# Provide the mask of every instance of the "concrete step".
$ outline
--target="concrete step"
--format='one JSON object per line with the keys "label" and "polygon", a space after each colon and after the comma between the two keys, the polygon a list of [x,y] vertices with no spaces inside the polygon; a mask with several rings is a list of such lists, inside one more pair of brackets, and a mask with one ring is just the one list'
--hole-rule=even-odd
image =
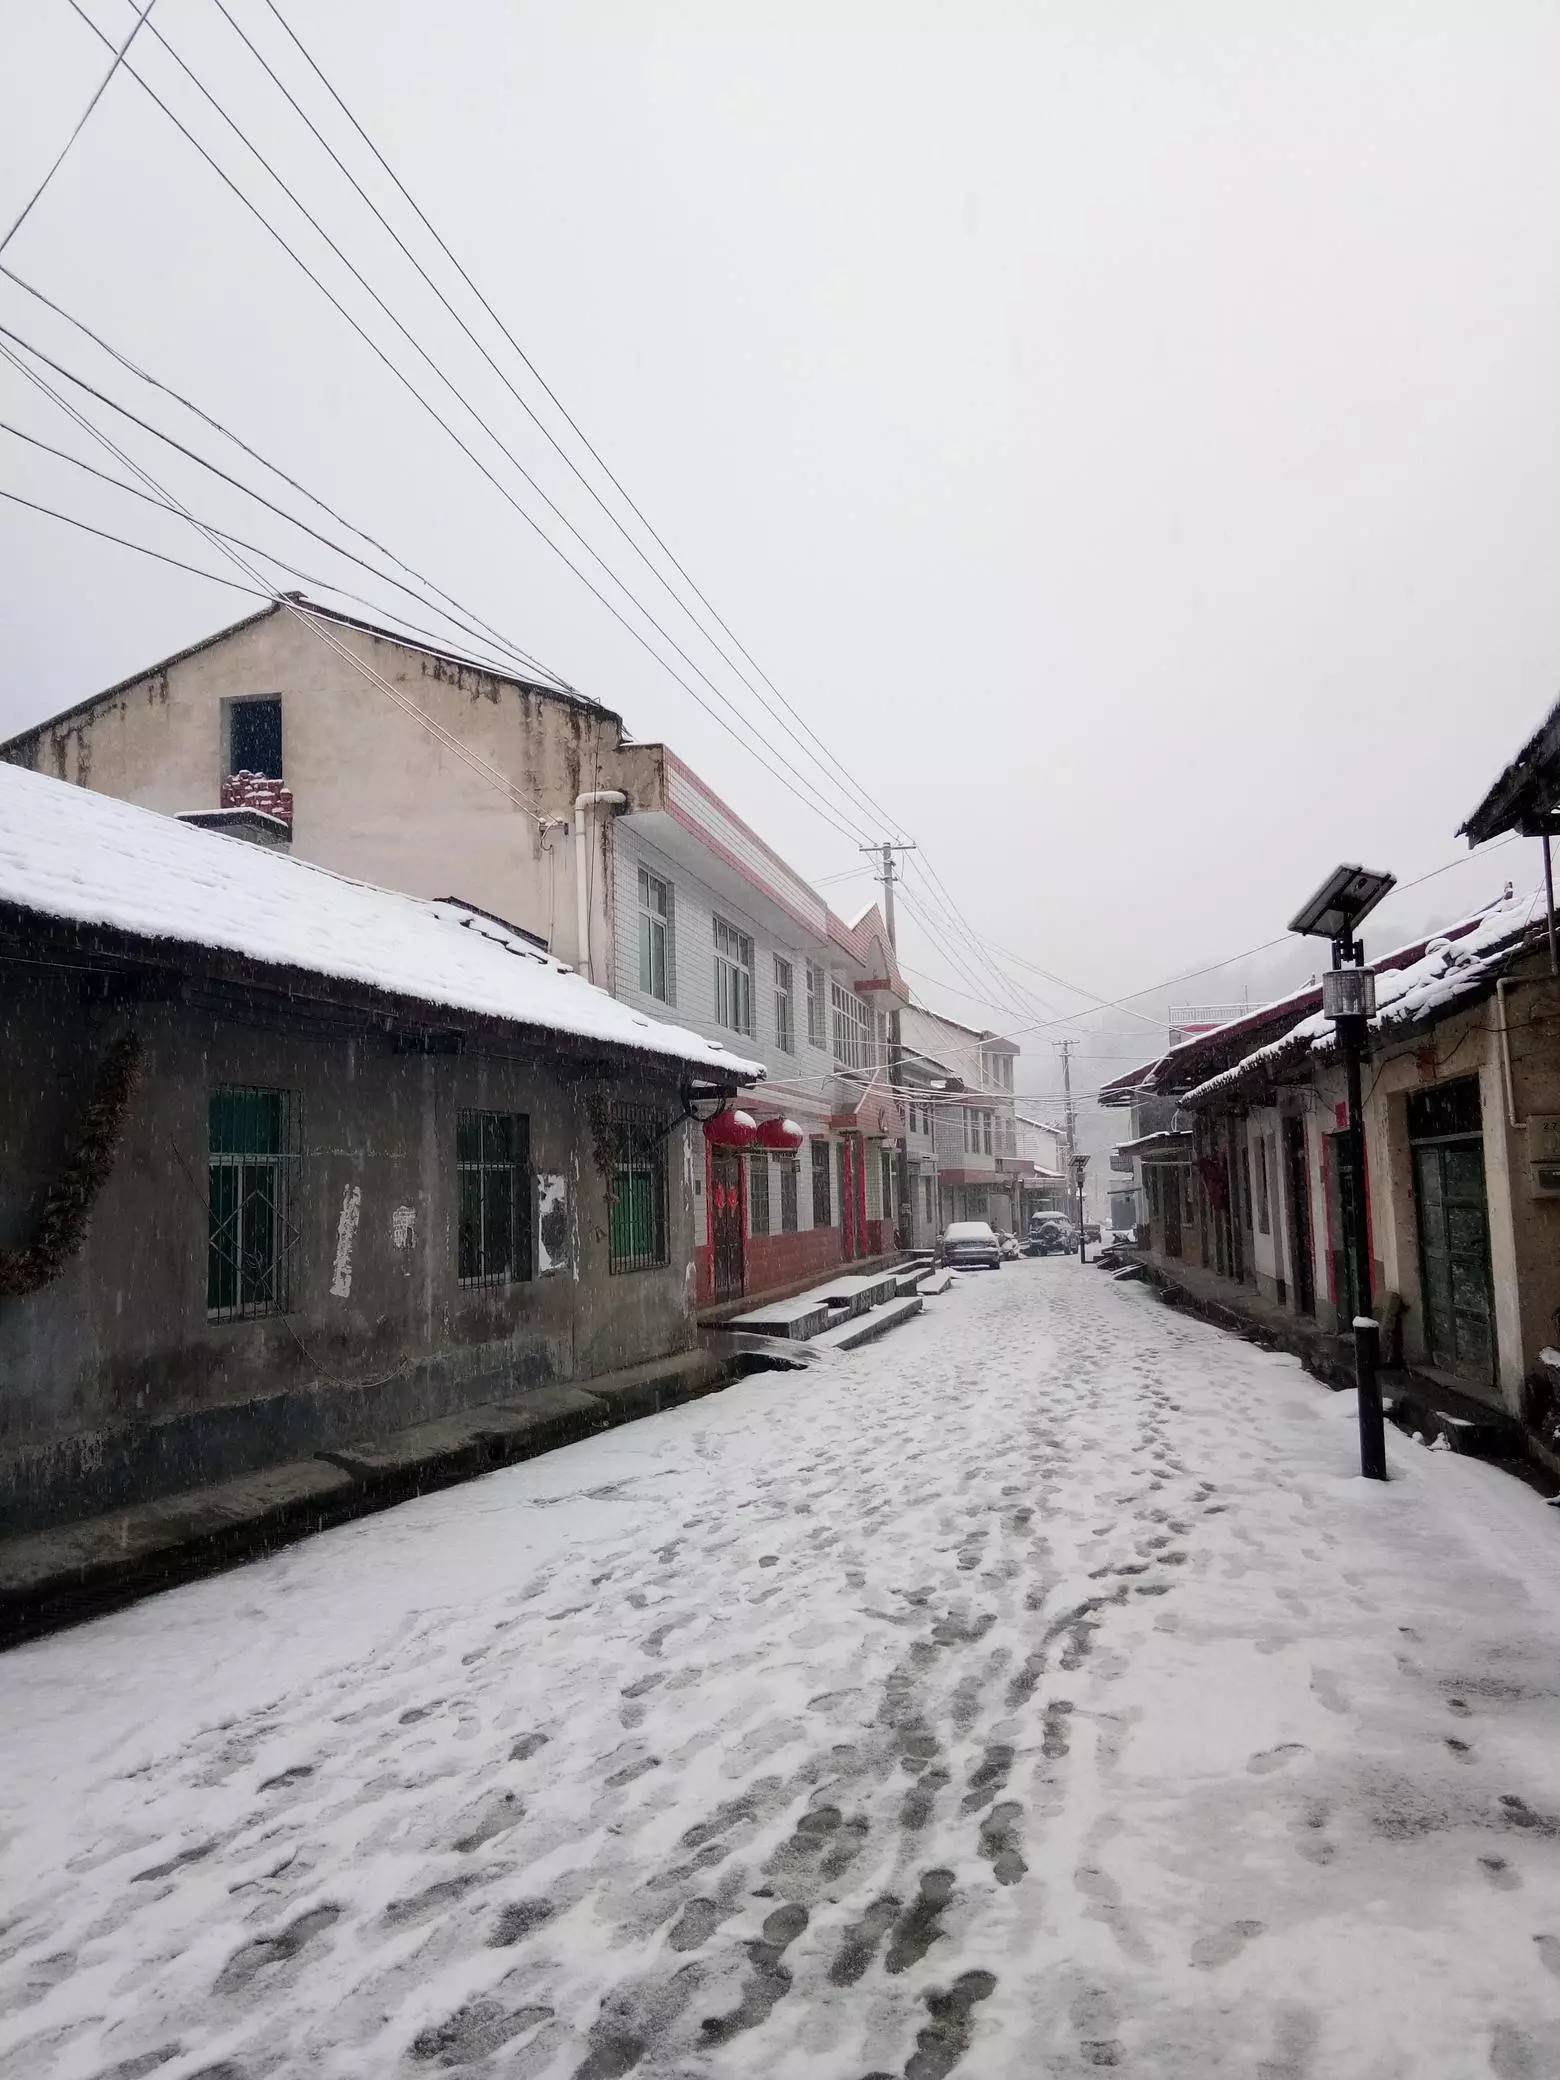
{"label": "concrete step", "polygon": [[880,1337],[922,1311],[922,1300],[919,1293],[892,1299],[862,1315],[850,1317],[813,1339],[813,1347],[819,1349],[850,1350]]}
{"label": "concrete step", "polygon": [[916,1292],[922,1289],[924,1282],[932,1275],[932,1267],[928,1265],[916,1265],[908,1269],[902,1269],[897,1276],[896,1287],[897,1294],[902,1297]]}
{"label": "concrete step", "polygon": [[919,1288],[920,1294],[925,1297],[936,1297],[946,1293],[954,1283],[954,1275],[952,1271],[944,1269],[933,1273],[921,1281]]}
{"label": "concrete step", "polygon": [[830,1325],[830,1309],[818,1293],[806,1293],[788,1299],[768,1304],[750,1312],[728,1318],[722,1326],[735,1331],[796,1340],[805,1340],[815,1337]]}

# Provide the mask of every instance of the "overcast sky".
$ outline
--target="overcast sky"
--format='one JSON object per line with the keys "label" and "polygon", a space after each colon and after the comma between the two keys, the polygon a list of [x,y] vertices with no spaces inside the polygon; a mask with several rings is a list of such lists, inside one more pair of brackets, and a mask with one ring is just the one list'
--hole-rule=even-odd
{"label": "overcast sky", "polygon": [[[1339,856],[1418,876],[1459,856],[1455,828],[1560,690],[1560,319],[1557,6],[945,5],[531,5],[518,0],[278,0],[278,5],[570,411],[743,643],[841,763],[916,840],[980,935],[1076,988],[1015,969],[1016,995],[967,947],[960,973],[904,914],[905,960],[974,996],[926,994],[978,1022],[1039,1024],[1267,940]],[[4,260],[650,738],[666,737],[785,854],[849,913],[872,892],[852,847],[882,827],[859,808],[838,832],[710,718],[630,639],[398,384],[123,72]],[[151,38],[160,29],[561,507],[746,714],[739,736],[778,733],[575,484],[298,123],[210,0],[159,0],[131,58],[531,510],[538,505]],[[245,611],[244,598],[4,504],[0,735],[82,697]],[[5,0],[0,85],[0,231],[11,220],[84,107],[108,57],[65,0]],[[0,485],[196,562],[219,566],[190,529],[0,434]],[[2,323],[216,456],[221,447],[1,279]],[[1531,847],[1506,846],[1395,898],[1380,945],[1537,874]],[[417,231],[261,0],[224,0],[409,236]],[[133,452],[207,517],[351,584],[342,567],[137,435]],[[1115,1011],[1081,1019],[1077,1083],[1085,1091],[1155,1048],[1160,1029]],[[0,365],[4,419],[104,463],[52,403]],[[1224,1001],[1288,981],[1300,952],[1210,973],[1168,995]],[[1059,1088],[1048,1028],[1027,1040],[1024,1088]],[[80,0],[117,43],[133,21],[132,0]],[[544,415],[550,408],[489,326],[493,351]]]}

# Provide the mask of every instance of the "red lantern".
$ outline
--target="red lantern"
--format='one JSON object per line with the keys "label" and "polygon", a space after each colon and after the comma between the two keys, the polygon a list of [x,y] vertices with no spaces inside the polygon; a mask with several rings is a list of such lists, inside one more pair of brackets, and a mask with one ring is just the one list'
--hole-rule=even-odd
{"label": "red lantern", "polygon": [[721,1148],[741,1149],[751,1147],[757,1138],[758,1130],[757,1123],[750,1113],[739,1110],[722,1112],[704,1125],[705,1138],[713,1145]]}
{"label": "red lantern", "polygon": [[804,1131],[794,1120],[770,1117],[759,1123],[755,1142],[760,1147],[773,1152],[794,1153],[800,1149],[805,1139]]}

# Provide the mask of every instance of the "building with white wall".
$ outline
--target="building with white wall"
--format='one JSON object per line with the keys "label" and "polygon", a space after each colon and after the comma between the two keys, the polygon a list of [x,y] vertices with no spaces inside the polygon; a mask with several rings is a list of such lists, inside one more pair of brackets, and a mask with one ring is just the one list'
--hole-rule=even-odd
{"label": "building with white wall", "polygon": [[670,1020],[762,1058],[771,1073],[752,1125],[712,1124],[692,1180],[695,1293],[706,1307],[793,1286],[894,1248],[892,1165],[902,1123],[887,1071],[886,1012],[907,995],[876,907],[846,922],[666,745],[632,743],[618,714],[561,687],[517,677],[297,598],[268,607],[1,744],[0,758],[131,802],[267,841],[296,857],[418,896],[458,898],[519,929],[645,1017]]}

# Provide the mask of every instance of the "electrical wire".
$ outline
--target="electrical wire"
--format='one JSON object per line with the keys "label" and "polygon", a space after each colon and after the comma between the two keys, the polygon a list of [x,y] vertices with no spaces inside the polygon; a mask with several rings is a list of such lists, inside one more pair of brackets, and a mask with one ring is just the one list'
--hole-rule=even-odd
{"label": "electrical wire", "polygon": [[[269,549],[207,521],[200,524],[215,536],[257,555],[289,575],[369,609],[394,622],[409,633],[444,646],[448,639],[380,606],[375,601],[339,585],[336,581],[291,564]],[[0,420],[0,430],[73,466],[117,490],[179,517],[178,509],[136,485],[128,483],[6,421]],[[474,669],[504,675],[504,668],[489,658],[463,656],[445,647],[442,653]],[[157,553],[117,536],[104,537],[148,554]],[[85,528],[86,523],[55,511],[52,516]],[[88,532],[103,532],[90,527]],[[39,506],[39,511],[53,511]]]}
{"label": "electrical wire", "polygon": [[[781,777],[754,750],[747,738],[696,691],[534,517],[321,279],[132,64],[124,68],[231,191],[343,317],[375,355],[523,521],[661,668],[723,729],[775,778]],[[798,798],[840,834],[854,840],[860,837],[807,791],[814,785],[767,740],[676,642],[555,505],[435,360],[389,307],[165,37],[154,28],[154,36],[372,300],[424,360],[529,486],[570,530],[645,619],[794,778],[802,791]],[[75,13],[105,44],[109,40],[77,0],[67,0]]]}
{"label": "electrical wire", "polygon": [[[615,491],[701,605],[806,734],[830,760],[831,766],[847,781],[870,813],[891,825],[895,821],[833,754],[752,655],[721,616],[614,473],[516,338],[446,242],[350,108],[317,61],[308,50],[281,11],[276,0],[266,0],[271,12],[304,60],[383,171],[393,184],[523,365],[536,382]],[[664,586],[666,581],[610,509],[528,405],[523,405],[568,466]],[[722,656],[726,655],[704,629],[703,633]],[[684,601],[678,601],[684,611],[699,625]],[[388,224],[376,207],[370,202],[381,222]],[[743,681],[756,695],[757,691],[744,676]],[[674,600],[678,596],[667,586]],[[401,242],[392,230],[391,235]]]}
{"label": "electrical wire", "polygon": [[70,525],[99,538],[218,584],[264,599],[274,597],[271,593],[209,571],[92,525],[85,521],[0,487],[0,497],[14,504]]}
{"label": "electrical wire", "polygon": [[[51,356],[11,328],[0,323],[0,336],[10,340],[66,381],[152,437],[327,548],[419,602],[479,643],[491,639],[500,653],[508,656],[577,699],[583,699],[558,675],[493,631],[484,636],[487,625],[478,621],[470,624],[382,570],[298,517],[146,419]],[[392,562],[400,562],[388,550],[384,552]],[[10,273],[1,267],[0,273]]]}
{"label": "electrical wire", "polygon": [[88,102],[85,109],[52,163],[0,241],[0,253],[4,252],[50,184],[79,137],[150,13],[155,0],[146,0],[136,20]]}
{"label": "electrical wire", "polygon": [[[353,670],[378,689],[448,751],[503,794],[544,830],[549,819],[502,772],[473,752],[433,717],[405,696],[328,632],[317,612],[311,612],[285,594],[271,591],[264,594],[306,628]],[[263,574],[255,570],[238,551],[207,530],[170,491],[107,436],[32,369],[1,339],[0,354],[118,461],[164,498],[196,531],[258,586],[264,588]]]}

